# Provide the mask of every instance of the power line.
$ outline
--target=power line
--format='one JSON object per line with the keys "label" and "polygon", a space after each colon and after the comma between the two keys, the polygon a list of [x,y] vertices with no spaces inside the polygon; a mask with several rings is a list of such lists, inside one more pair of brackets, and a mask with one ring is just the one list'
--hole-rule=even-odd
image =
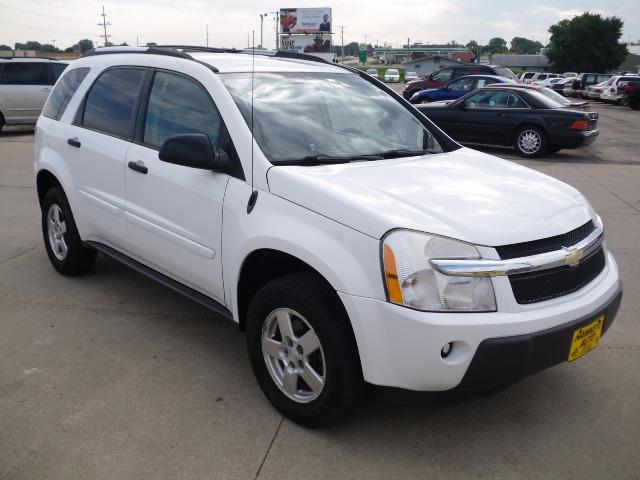
{"label": "power line", "polygon": [[1,7],[17,11],[18,12],[54,19],[64,21],[70,22],[77,23],[77,19],[73,19],[68,17],[64,17],[47,14],[40,13],[7,5],[5,4],[0,4],[0,8]]}
{"label": "power line", "polygon": [[29,25],[12,22],[7,22],[3,20],[3,24],[11,25],[16,27],[28,29],[34,31],[41,31],[57,33],[63,33],[83,36],[90,37],[94,35],[94,33],[78,32],[71,31],[65,30],[36,27],[32,25]]}

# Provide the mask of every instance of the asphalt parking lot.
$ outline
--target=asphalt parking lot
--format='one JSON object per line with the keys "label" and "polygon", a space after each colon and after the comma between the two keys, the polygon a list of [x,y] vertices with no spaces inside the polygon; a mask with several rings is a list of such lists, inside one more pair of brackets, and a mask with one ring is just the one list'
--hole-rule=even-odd
{"label": "asphalt parking lot", "polygon": [[306,430],[282,418],[264,398],[253,377],[245,351],[244,338],[233,326],[179,295],[103,257],[88,276],[77,278],[63,278],[51,268],[43,247],[33,173],[33,135],[27,128],[0,132],[0,479],[151,478],[323,479],[328,478],[586,478],[637,479],[640,471],[640,152],[640,113],[627,108],[598,105],[601,135],[593,146],[577,151],[564,151],[536,161],[522,161],[510,150],[484,149],[561,179],[581,189],[604,219],[608,247],[615,252],[626,290],[618,318],[598,348],[576,362],[552,368],[493,395],[448,399],[438,396],[419,404],[389,402],[376,393],[356,416],[327,430]]}

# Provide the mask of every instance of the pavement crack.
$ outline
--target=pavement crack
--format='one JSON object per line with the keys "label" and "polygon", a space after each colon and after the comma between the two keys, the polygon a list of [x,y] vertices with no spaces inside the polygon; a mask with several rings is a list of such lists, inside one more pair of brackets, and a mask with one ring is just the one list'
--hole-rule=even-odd
{"label": "pavement crack", "polygon": [[260,474],[268,456],[276,438],[279,432],[284,420],[284,416],[282,416],[272,438],[264,455],[255,476],[254,475],[254,480],[257,480]]}
{"label": "pavement crack", "polygon": [[38,248],[38,246],[34,246],[34,247],[22,252],[7,259],[0,261],[0,265],[8,262],[27,254]]}

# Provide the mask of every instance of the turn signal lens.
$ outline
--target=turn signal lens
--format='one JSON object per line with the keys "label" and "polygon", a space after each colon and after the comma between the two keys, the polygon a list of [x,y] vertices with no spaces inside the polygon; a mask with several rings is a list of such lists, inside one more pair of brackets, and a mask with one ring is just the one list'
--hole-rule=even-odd
{"label": "turn signal lens", "polygon": [[588,120],[575,120],[571,126],[571,129],[576,130],[586,130],[588,127]]}
{"label": "turn signal lens", "polygon": [[394,254],[391,248],[385,244],[384,247],[384,261],[385,279],[390,301],[397,304],[403,304],[403,298],[398,276],[396,262]]}

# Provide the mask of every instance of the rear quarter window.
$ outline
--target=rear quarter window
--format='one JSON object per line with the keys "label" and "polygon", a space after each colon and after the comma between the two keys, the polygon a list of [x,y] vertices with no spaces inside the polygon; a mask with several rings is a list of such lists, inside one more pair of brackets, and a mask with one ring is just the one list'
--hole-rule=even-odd
{"label": "rear quarter window", "polygon": [[62,116],[67,106],[78,88],[90,70],[89,68],[78,68],[66,72],[51,92],[43,110],[42,115],[55,120],[59,120]]}

